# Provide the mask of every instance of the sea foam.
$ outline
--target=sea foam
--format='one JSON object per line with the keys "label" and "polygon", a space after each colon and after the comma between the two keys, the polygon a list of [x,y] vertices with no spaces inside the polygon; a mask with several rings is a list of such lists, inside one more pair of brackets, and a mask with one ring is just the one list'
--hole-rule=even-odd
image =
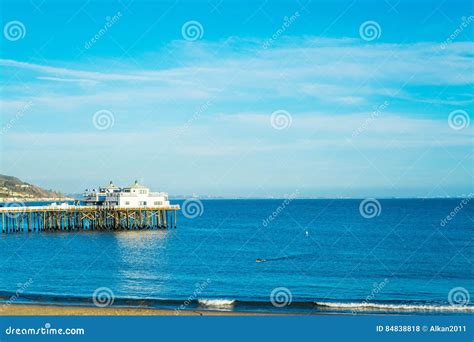
{"label": "sea foam", "polygon": [[230,307],[234,305],[235,301],[236,300],[222,299],[199,299],[198,302],[200,305],[210,307]]}
{"label": "sea foam", "polygon": [[467,306],[445,305],[404,304],[391,304],[369,303],[347,303],[325,302],[314,302],[317,306],[336,309],[359,311],[395,311],[416,312],[423,311],[427,312],[432,311],[461,312],[474,312],[474,306]]}

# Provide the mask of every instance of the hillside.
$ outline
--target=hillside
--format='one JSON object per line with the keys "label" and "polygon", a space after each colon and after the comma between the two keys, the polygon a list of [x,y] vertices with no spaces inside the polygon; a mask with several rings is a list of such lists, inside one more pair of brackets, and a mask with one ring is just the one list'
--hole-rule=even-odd
{"label": "hillside", "polygon": [[57,191],[47,190],[44,189],[35,185],[24,182],[17,178],[12,176],[0,175],[0,201],[19,201],[32,200],[55,199],[66,199],[62,193]]}

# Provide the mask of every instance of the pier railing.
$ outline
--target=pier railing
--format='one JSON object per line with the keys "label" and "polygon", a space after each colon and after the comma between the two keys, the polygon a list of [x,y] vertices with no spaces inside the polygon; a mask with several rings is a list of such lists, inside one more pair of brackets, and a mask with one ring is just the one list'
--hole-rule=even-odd
{"label": "pier railing", "polygon": [[24,232],[63,231],[100,230],[107,230],[111,231],[122,230],[132,230],[155,229],[176,228],[177,222],[177,211],[180,210],[180,205],[175,205],[148,207],[128,207],[86,206],[69,205],[67,206],[14,206],[0,207],[1,223],[0,229],[3,233]]}

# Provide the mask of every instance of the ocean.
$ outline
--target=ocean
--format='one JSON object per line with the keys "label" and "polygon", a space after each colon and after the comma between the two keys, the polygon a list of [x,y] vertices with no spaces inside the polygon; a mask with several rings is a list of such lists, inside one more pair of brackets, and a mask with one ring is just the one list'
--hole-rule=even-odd
{"label": "ocean", "polygon": [[[382,199],[365,208],[361,208],[361,199],[303,200],[290,198],[286,200],[203,200],[185,215],[178,213],[178,229],[105,232],[25,233],[0,235],[1,251],[0,299],[5,303],[45,303],[91,305],[141,306],[174,309],[176,314],[183,314],[185,310],[199,309],[260,312],[369,314],[374,313],[421,313],[426,314],[473,313],[474,307],[470,301],[470,293],[474,296],[473,251],[473,232],[474,204],[469,199]],[[182,206],[184,201],[171,201]]]}

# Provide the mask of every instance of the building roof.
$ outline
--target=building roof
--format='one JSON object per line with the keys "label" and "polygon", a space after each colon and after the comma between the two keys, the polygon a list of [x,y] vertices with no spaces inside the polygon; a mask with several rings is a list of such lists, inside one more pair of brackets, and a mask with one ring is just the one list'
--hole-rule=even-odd
{"label": "building roof", "polygon": [[106,186],[105,187],[105,188],[110,189],[119,189],[119,187],[113,184],[113,181],[109,181],[111,182]]}
{"label": "building roof", "polygon": [[146,186],[139,184],[137,180],[135,180],[134,184],[129,187],[129,188],[136,189],[149,189]]}

